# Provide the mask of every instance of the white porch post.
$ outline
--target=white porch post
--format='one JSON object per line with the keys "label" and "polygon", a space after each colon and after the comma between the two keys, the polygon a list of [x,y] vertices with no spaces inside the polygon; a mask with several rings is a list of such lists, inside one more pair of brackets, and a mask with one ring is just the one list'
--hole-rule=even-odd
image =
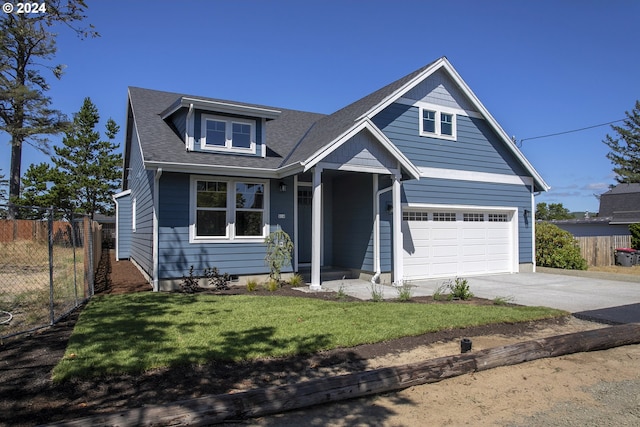
{"label": "white porch post", "polygon": [[312,193],[312,241],[311,274],[311,279],[310,290],[321,290],[321,280],[320,276],[321,264],[322,232],[322,167],[316,165],[313,170]]}
{"label": "white porch post", "polygon": [[393,280],[395,286],[401,286],[403,279],[403,246],[402,223],[401,187],[400,175],[396,174],[393,178],[392,193],[392,203],[393,215],[392,219],[393,223],[393,257],[394,261],[393,270]]}

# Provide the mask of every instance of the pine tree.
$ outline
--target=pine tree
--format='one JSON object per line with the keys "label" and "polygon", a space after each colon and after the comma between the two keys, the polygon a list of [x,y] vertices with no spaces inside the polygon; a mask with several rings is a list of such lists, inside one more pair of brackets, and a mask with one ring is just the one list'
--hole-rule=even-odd
{"label": "pine tree", "polygon": [[610,126],[618,137],[614,137],[607,134],[604,142],[611,150],[606,156],[614,165],[613,171],[616,175],[616,180],[620,183],[640,183],[640,101],[636,101],[635,106],[631,113],[626,112],[626,117],[623,126]]}
{"label": "pine tree", "polygon": [[99,132],[95,130],[100,118],[97,108],[87,96],[79,112],[75,116],[72,126],[63,139],[61,147],[54,147],[56,155],[52,159],[56,168],[53,173],[53,180],[56,186],[62,186],[70,191],[72,205],[75,211],[88,214],[93,218],[95,213],[112,214],[113,210],[112,194],[118,189],[117,181],[120,177],[122,158],[121,154],[114,152],[120,146],[113,142],[119,130],[119,126],[110,118],[106,124],[106,131],[107,141],[101,140]]}
{"label": "pine tree", "polygon": [[11,136],[11,163],[9,175],[9,199],[19,198],[21,169],[22,147],[25,142],[47,153],[49,149],[48,136],[63,132],[68,122],[63,113],[51,107],[51,98],[44,94],[50,89],[42,71],[49,70],[57,79],[61,78],[64,65],[47,65],[56,53],[56,34],[47,30],[56,24],[64,24],[82,37],[94,37],[99,35],[91,27],[87,30],[74,26],[85,18],[84,12],[87,7],[84,0],[48,0],[45,4],[46,10],[31,14],[4,13],[0,14],[0,129]]}
{"label": "pine tree", "polygon": [[22,180],[23,188],[19,204],[44,207],[53,206],[59,208],[69,216],[72,212],[89,214],[92,218],[96,213],[111,214],[113,210],[112,194],[118,190],[117,180],[120,179],[122,158],[121,154],[115,152],[119,146],[113,142],[119,130],[119,126],[110,118],[106,124],[107,141],[101,140],[100,133],[96,130],[100,117],[96,106],[92,103],[91,99],[87,97],[66,133],[61,146],[54,147],[55,154],[52,158],[53,168],[45,163],[30,166]]}

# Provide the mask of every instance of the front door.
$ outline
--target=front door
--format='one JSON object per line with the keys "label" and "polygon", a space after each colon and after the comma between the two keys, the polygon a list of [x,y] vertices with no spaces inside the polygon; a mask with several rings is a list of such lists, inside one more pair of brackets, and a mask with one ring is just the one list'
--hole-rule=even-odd
{"label": "front door", "polygon": [[302,186],[298,188],[298,260],[299,264],[311,264],[311,254],[312,218],[312,187]]}

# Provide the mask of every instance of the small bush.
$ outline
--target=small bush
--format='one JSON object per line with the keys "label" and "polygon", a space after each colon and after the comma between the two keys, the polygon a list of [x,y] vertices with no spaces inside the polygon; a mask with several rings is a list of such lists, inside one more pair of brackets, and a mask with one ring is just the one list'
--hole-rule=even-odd
{"label": "small bush", "polygon": [[280,286],[280,282],[279,281],[272,278],[266,282],[264,286],[267,291],[273,292],[277,290]]}
{"label": "small bush", "polygon": [[209,285],[217,290],[226,290],[230,288],[228,284],[230,280],[230,276],[228,273],[220,274],[217,268],[213,267],[214,268],[208,268],[204,270],[204,275],[207,279]]}
{"label": "small bush", "polygon": [[293,287],[297,287],[304,286],[305,282],[302,276],[298,274],[294,274],[288,281],[289,285]]}
{"label": "small bush", "polygon": [[448,286],[450,291],[449,298],[452,299],[457,299],[466,300],[471,298],[474,296],[470,289],[468,284],[468,280],[463,278],[456,278],[453,282],[449,282]]}
{"label": "small bush", "polygon": [[495,297],[493,300],[493,304],[496,305],[502,306],[507,305],[514,302],[516,297],[510,296],[507,297]]}
{"label": "small bush", "polygon": [[253,292],[257,290],[258,282],[254,279],[249,279],[246,284],[246,288],[249,292]]}
{"label": "small bush", "polygon": [[380,302],[384,301],[383,286],[384,285],[380,284],[372,283],[370,288],[371,294],[371,300],[374,302]]}
{"label": "small bush", "polygon": [[293,249],[293,243],[287,233],[280,229],[270,233],[265,239],[266,249],[265,263],[270,267],[270,277],[275,280],[279,281],[280,278],[282,267],[291,265],[291,256]]}
{"label": "small bush", "polygon": [[182,281],[180,284],[180,288],[181,292],[186,293],[193,293],[198,292],[201,288],[199,285],[199,277],[194,275],[194,269],[193,265],[191,265],[187,276],[184,276]]}
{"label": "small bush", "polygon": [[535,232],[536,242],[536,262],[539,266],[555,268],[579,270],[587,270],[587,261],[581,256],[580,249],[573,235],[567,231],[561,229],[557,226],[553,224],[543,222],[536,224]]}
{"label": "small bush", "polygon": [[447,290],[449,289],[448,287],[448,283],[443,283],[445,284],[440,285],[434,292],[432,296],[433,300],[436,301],[442,301],[448,299],[448,294]]}
{"label": "small bush", "polygon": [[345,287],[344,283],[341,283],[336,293],[336,298],[339,300],[343,301],[346,299],[347,295],[346,290],[345,292]]}
{"label": "small bush", "polygon": [[397,288],[398,296],[398,300],[403,302],[410,301],[412,297],[412,288],[410,284],[406,282],[403,282],[401,286]]}
{"label": "small bush", "polygon": [[629,229],[631,236],[631,245],[633,249],[640,249],[640,223],[629,224]]}

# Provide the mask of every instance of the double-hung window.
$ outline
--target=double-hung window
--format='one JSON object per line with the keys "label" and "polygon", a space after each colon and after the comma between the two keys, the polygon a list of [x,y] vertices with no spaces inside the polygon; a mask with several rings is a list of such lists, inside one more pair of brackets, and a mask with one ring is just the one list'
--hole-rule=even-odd
{"label": "double-hung window", "polygon": [[266,221],[268,185],[266,181],[247,180],[227,178],[213,178],[193,177],[191,183],[191,208],[192,212],[191,237],[191,242],[203,242],[257,239],[261,240],[265,237]]}
{"label": "double-hung window", "polygon": [[420,135],[433,137],[437,138],[455,140],[456,138],[456,116],[455,114],[425,107],[420,107]]}
{"label": "double-hung window", "polygon": [[255,121],[247,120],[236,118],[203,114],[201,118],[201,128],[200,145],[202,150],[240,152],[256,154],[256,126]]}

